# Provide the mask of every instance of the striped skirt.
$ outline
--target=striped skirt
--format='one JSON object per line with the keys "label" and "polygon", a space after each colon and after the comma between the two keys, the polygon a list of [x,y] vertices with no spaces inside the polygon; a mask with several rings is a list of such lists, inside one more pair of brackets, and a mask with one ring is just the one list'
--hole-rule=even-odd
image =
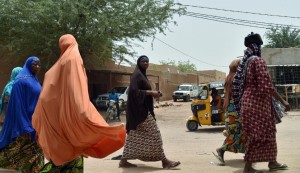
{"label": "striped skirt", "polygon": [[136,130],[130,130],[129,134],[127,135],[124,149],[122,157],[126,159],[138,159],[144,161],[160,161],[165,159],[166,158],[164,153],[162,139],[159,129],[152,115],[148,115],[148,116],[144,122],[138,125]]}

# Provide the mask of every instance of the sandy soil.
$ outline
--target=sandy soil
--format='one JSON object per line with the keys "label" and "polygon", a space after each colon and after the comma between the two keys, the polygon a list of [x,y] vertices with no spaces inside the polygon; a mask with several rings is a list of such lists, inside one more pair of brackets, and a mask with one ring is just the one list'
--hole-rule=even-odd
{"label": "sandy soil", "polygon": [[[172,106],[156,108],[155,110],[157,118],[157,122],[161,132],[163,140],[165,153],[169,159],[182,162],[181,164],[177,169],[169,170],[162,169],[161,162],[144,162],[137,160],[130,161],[139,166],[136,168],[123,169],[118,167],[118,160],[111,160],[111,158],[122,154],[123,148],[105,158],[101,159],[89,158],[84,160],[85,168],[85,173],[149,173],[156,172],[161,173],[165,172],[176,173],[195,173],[199,172],[206,173],[242,173],[244,164],[243,159],[243,154],[225,153],[226,166],[222,166],[218,165],[218,161],[212,154],[216,148],[222,145],[224,138],[222,131],[224,127],[208,126],[199,127],[197,131],[193,132],[189,132],[186,127],[186,118],[192,114],[190,107],[191,102],[177,102],[169,101],[168,104],[175,104]],[[289,166],[289,170],[281,171],[276,171],[279,173],[299,173],[300,171],[300,118],[300,112],[290,112],[288,116],[284,117],[281,124],[277,125],[278,161],[285,163]],[[268,172],[267,163],[255,163],[255,168]],[[124,123],[125,120],[125,115],[122,115],[121,118]],[[117,124],[121,122],[112,122],[111,125]],[[0,169],[0,173],[7,172]],[[162,102],[159,104],[164,104],[167,102]],[[101,111],[102,115],[106,112]]]}
{"label": "sandy soil", "polygon": [[[139,166],[136,168],[118,168],[118,160],[111,160],[112,157],[122,154],[123,148],[103,159],[99,159],[89,158],[85,160],[85,173],[93,173],[97,172],[110,173],[124,173],[157,172],[194,173],[198,172],[209,173],[242,173],[244,163],[243,158],[243,154],[225,153],[226,166],[220,166],[217,160],[212,153],[217,147],[221,146],[224,140],[224,136],[222,134],[223,126],[205,126],[199,127],[197,131],[193,132],[189,132],[186,127],[186,118],[192,114],[190,106],[191,102],[176,102],[170,101],[166,104],[175,104],[172,106],[156,108],[155,111],[157,118],[157,122],[161,132],[163,140],[165,153],[168,158],[176,161],[180,161],[181,165],[177,169],[171,170],[166,170],[162,169],[161,162],[144,162],[137,160],[130,161]],[[280,171],[286,173],[300,173],[300,165],[298,164],[300,160],[300,125],[300,112],[290,112],[288,116],[284,117],[283,123],[277,125],[278,161],[285,163],[289,166],[289,170]],[[255,168],[268,172],[267,163],[255,163]],[[125,119],[125,115],[121,116],[123,122]],[[164,104],[167,102],[162,102],[159,104]]]}

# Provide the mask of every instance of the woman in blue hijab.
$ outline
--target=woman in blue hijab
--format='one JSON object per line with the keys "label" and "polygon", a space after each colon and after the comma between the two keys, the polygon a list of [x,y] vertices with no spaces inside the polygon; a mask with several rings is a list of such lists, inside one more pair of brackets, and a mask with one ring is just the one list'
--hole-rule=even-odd
{"label": "woman in blue hijab", "polygon": [[36,57],[32,56],[27,59],[21,71],[17,76],[14,82],[11,93],[7,108],[3,126],[2,130],[0,134],[0,168],[14,169],[26,173],[34,173],[38,172],[44,164],[44,159],[42,154],[42,150],[38,146],[35,139],[35,131],[32,126],[32,116],[36,106],[41,90],[41,86],[36,76],[40,69],[40,60]]}
{"label": "woman in blue hijab", "polygon": [[21,67],[16,67],[12,70],[11,74],[9,82],[8,82],[4,88],[4,89],[1,96],[0,103],[0,123],[2,126],[4,119],[8,102],[11,92],[14,81],[16,77],[22,69]]}

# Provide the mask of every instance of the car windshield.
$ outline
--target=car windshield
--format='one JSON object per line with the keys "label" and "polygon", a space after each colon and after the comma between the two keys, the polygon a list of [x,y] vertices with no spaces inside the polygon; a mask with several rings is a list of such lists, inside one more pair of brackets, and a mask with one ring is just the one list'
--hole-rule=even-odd
{"label": "car windshield", "polygon": [[189,88],[191,87],[187,86],[179,86],[178,90],[181,91],[189,91]]}
{"label": "car windshield", "polygon": [[198,94],[197,98],[201,100],[206,100],[208,96],[208,90],[207,86],[200,86],[199,94]]}

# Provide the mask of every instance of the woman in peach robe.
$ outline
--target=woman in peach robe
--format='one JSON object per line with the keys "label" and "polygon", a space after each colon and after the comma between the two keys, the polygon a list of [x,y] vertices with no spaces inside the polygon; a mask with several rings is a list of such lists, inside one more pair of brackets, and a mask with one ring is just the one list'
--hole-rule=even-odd
{"label": "woman in peach robe", "polygon": [[[126,132],[123,124],[116,126],[109,126],[98,112],[89,99],[88,90],[88,83],[86,73],[76,40],[71,34],[65,34],[59,40],[59,44],[61,51],[61,55],[55,64],[46,72],[42,90],[33,117],[33,126],[36,130],[38,143],[43,150],[46,159],[50,161],[41,172],[45,172],[67,168],[72,172],[83,172],[83,162],[82,155],[98,158],[103,158],[124,146]],[[82,169],[75,170],[74,167]]]}

